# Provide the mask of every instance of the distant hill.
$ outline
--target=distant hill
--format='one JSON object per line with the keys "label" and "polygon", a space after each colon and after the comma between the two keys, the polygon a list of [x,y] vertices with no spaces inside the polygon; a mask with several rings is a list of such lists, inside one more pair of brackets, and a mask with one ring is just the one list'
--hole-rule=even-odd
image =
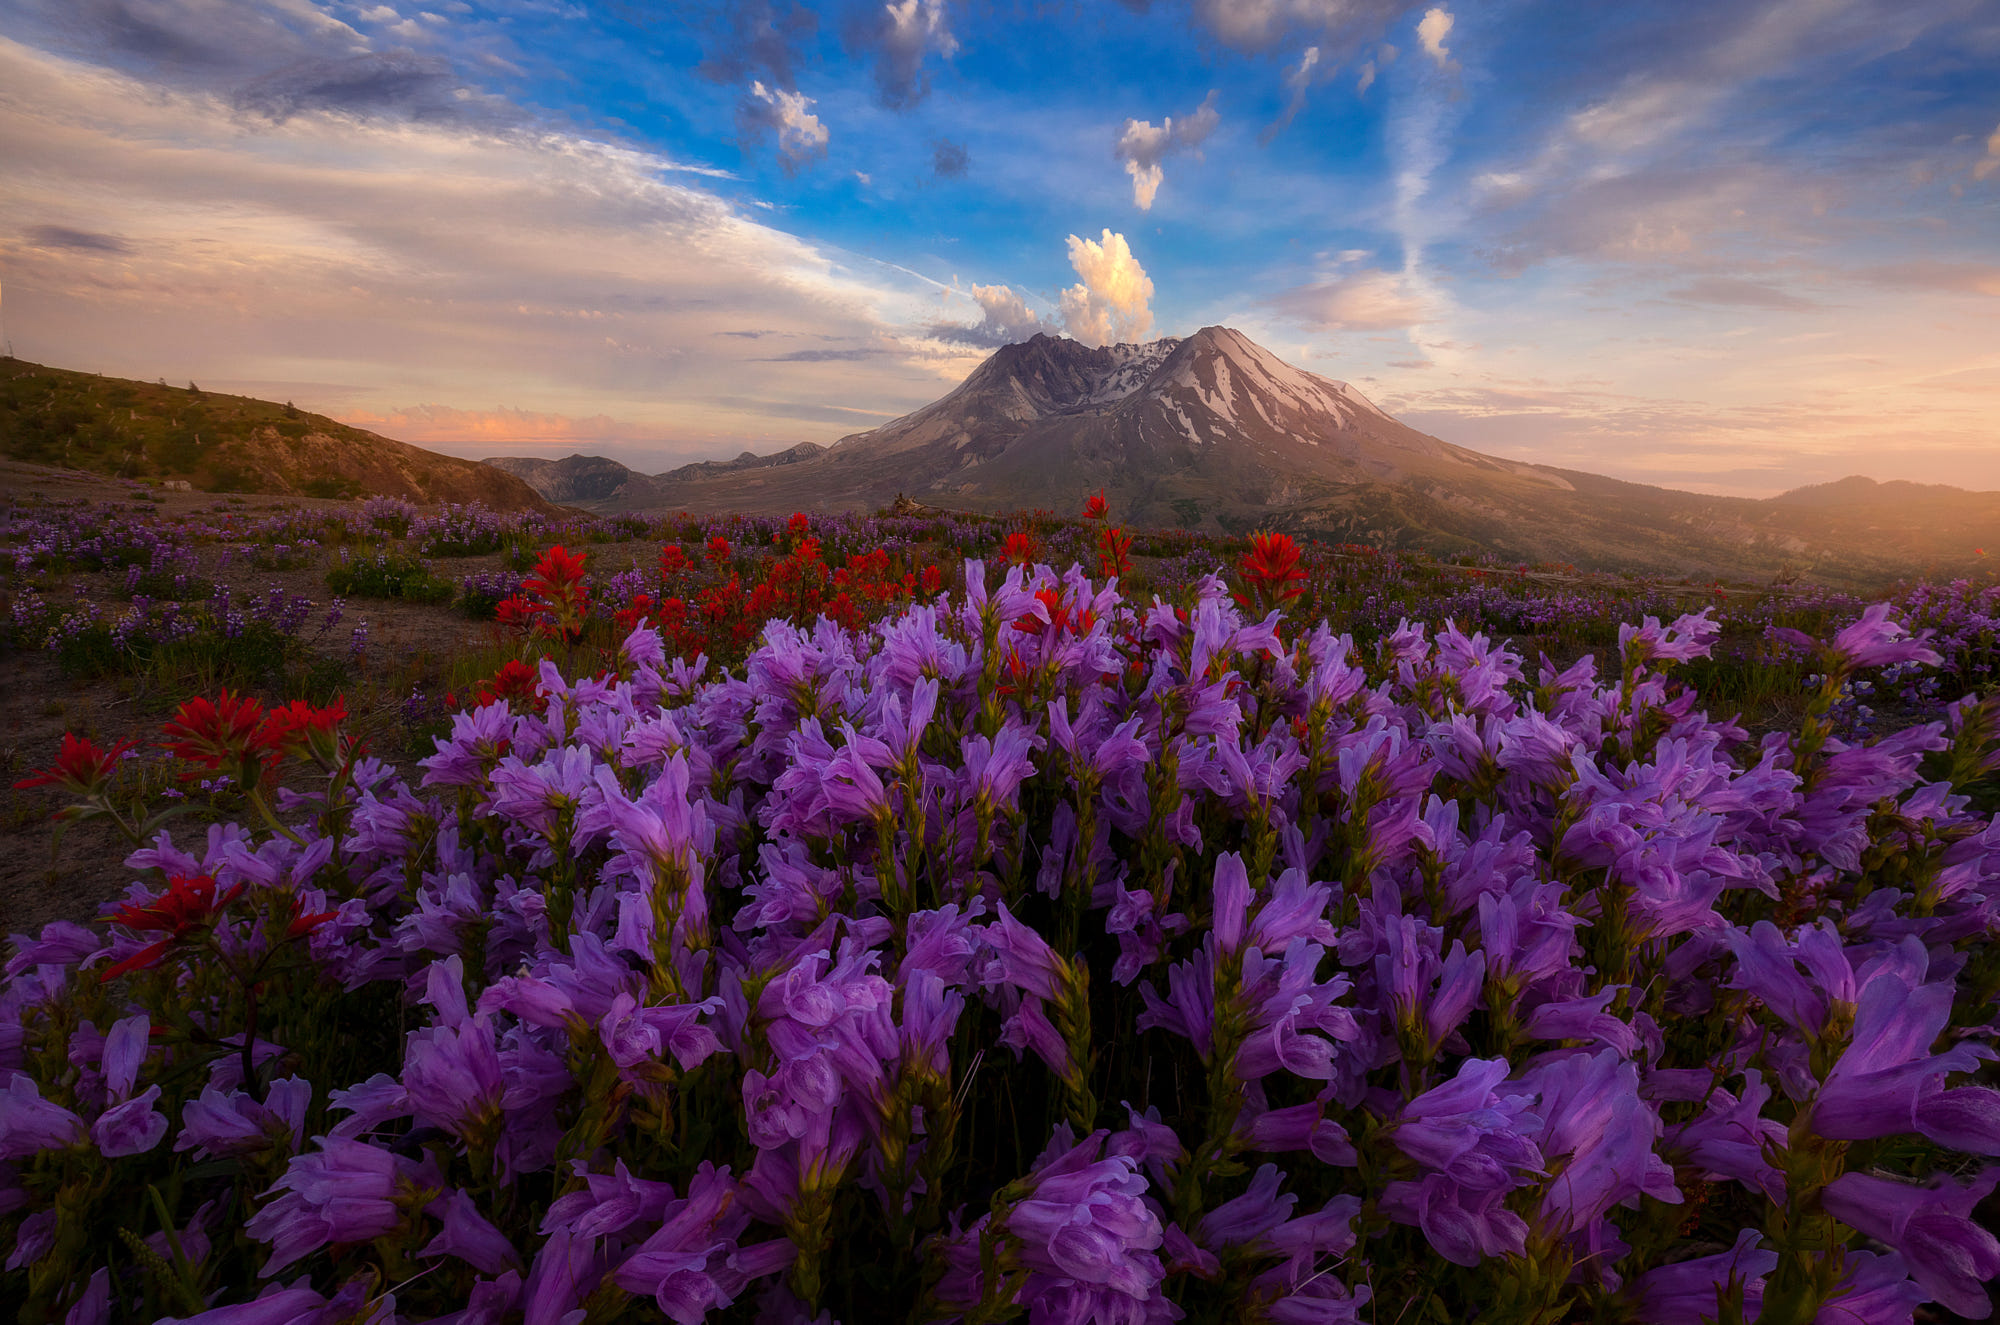
{"label": "distant hill", "polygon": [[[1702,495],[1485,455],[1415,430],[1382,411],[1351,385],[1292,367],[1230,327],[1210,327],[1185,338],[1096,348],[1047,334],[997,350],[954,390],[916,412],[828,447],[684,467],[667,474],[625,478],[580,503],[601,510],[663,509],[764,514],[884,507],[901,493],[928,505],[982,511],[1036,508],[1075,512],[1089,493],[1105,489],[1121,518],[1135,525],[1195,527],[1233,532],[1269,527],[1339,541],[1659,575],[1796,578],[1861,587],[1911,575],[1985,571],[1977,547],[2000,551],[2000,494],[1850,480],[1765,501]],[[610,464],[591,457],[573,457],[556,465]]]}
{"label": "distant hill", "polygon": [[195,490],[319,497],[393,496],[420,503],[477,501],[497,510],[551,510],[551,503],[520,478],[477,462],[442,455],[296,408],[257,399],[59,369],[15,359],[0,359],[0,457],[127,478],[187,481]]}
{"label": "distant hill", "polygon": [[524,479],[551,501],[610,509],[628,509],[666,505],[672,485],[799,464],[819,457],[828,448],[812,442],[804,442],[781,452],[762,456],[746,451],[733,460],[696,462],[656,475],[645,475],[609,458],[576,454],[557,460],[528,457],[491,457],[481,461]]}

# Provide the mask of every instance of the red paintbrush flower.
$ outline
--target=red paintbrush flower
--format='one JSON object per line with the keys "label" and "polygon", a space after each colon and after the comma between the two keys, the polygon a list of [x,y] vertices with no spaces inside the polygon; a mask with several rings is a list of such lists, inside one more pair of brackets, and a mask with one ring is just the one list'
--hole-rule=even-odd
{"label": "red paintbrush flower", "polygon": [[668,544],[662,550],[659,560],[659,569],[663,577],[671,576],[687,569],[690,563],[683,548],[677,544]]}
{"label": "red paintbrush flower", "polygon": [[200,937],[227,906],[243,893],[245,885],[240,883],[218,894],[218,882],[210,875],[190,877],[178,876],[171,878],[167,890],[146,903],[125,903],[110,915],[111,922],[139,932],[162,933],[166,936],[107,969],[100,978],[106,982],[132,970],[153,966],[172,946]]}
{"label": "red paintbrush flower", "polygon": [[47,785],[59,785],[82,797],[100,794],[120,756],[131,747],[131,741],[121,743],[109,751],[103,750],[88,738],[65,732],[59,757],[54,764],[14,783],[14,789],[25,789]]}
{"label": "red paintbrush flower", "polygon": [[257,743],[272,751],[286,754],[307,753],[325,763],[332,763],[338,756],[337,726],[348,716],[344,707],[344,698],[337,696],[329,706],[315,707],[301,700],[270,710],[256,736]]}
{"label": "red paintbrush flower", "polygon": [[307,935],[326,921],[334,918],[339,914],[335,911],[311,913],[303,913],[297,898],[293,897],[290,901],[290,908],[292,915],[287,927],[287,939],[295,939]]}
{"label": "red paintbrush flower", "polygon": [[1106,518],[1108,510],[1105,494],[1101,490],[1089,498],[1083,512],[1083,518],[1087,520],[1100,520]]}
{"label": "red paintbrush flower", "polygon": [[586,560],[584,556],[569,552],[559,543],[546,550],[533,569],[533,573],[526,582],[526,587],[549,596],[555,596],[562,588],[582,582],[586,568]]}
{"label": "red paintbrush flower", "polygon": [[1003,557],[1012,564],[1025,566],[1032,563],[1039,553],[1039,545],[1030,533],[1017,531],[1008,535],[1002,551]]}
{"label": "red paintbrush flower", "polygon": [[[1060,601],[1060,592],[1044,588],[1033,595],[1043,606],[1048,615],[1048,624],[1060,630],[1067,624],[1069,611]],[[1034,614],[1028,613],[1019,618],[1014,624],[1016,629],[1025,632],[1037,632],[1044,628],[1044,622]]]}
{"label": "red paintbrush flower", "polygon": [[627,607],[615,613],[614,618],[619,628],[628,633],[637,627],[640,621],[653,614],[657,606],[654,599],[646,593],[634,593],[629,601]]}
{"label": "red paintbrush flower", "polygon": [[1299,568],[1300,550],[1287,534],[1253,534],[1251,551],[1240,559],[1238,569],[1262,604],[1283,604],[1301,593],[1305,572]]}
{"label": "red paintbrush flower", "polygon": [[1107,525],[1100,531],[1099,545],[1100,573],[1106,578],[1128,574],[1131,569],[1129,552],[1133,537],[1119,528]]}
{"label": "red paintbrush flower", "polygon": [[199,697],[184,702],[162,732],[168,739],[160,743],[178,758],[235,776],[245,791],[254,791],[263,774],[276,755],[258,739],[265,713],[260,703],[250,696],[236,696],[226,689],[215,702]]}
{"label": "red paintbrush flower", "polygon": [[538,671],[518,659],[509,661],[491,678],[478,686],[477,706],[482,708],[501,700],[515,701],[541,712],[547,701],[536,693],[540,678]]}
{"label": "red paintbrush flower", "polygon": [[711,537],[707,543],[705,555],[706,559],[717,564],[725,563],[729,560],[731,553],[730,545],[726,538],[718,535]]}

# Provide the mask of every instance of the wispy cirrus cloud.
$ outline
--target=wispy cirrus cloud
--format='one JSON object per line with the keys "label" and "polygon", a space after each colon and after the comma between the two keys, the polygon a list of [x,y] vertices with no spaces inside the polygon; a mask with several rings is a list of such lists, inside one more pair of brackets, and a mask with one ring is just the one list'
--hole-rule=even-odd
{"label": "wispy cirrus cloud", "polygon": [[[828,439],[845,416],[807,413],[851,402],[861,408],[910,408],[932,397],[949,358],[920,336],[934,287],[908,273],[802,240],[752,219],[736,204],[693,184],[672,159],[568,133],[496,131],[452,122],[369,119],[311,106],[247,127],[229,97],[196,90],[175,91],[0,40],[0,150],[14,176],[0,196],[0,262],[6,272],[8,328],[18,354],[122,375],[321,382],[352,417],[403,407],[401,401],[534,400],[533,415],[622,419],[651,432],[661,460],[765,441]],[[829,337],[886,348],[860,361],[792,353],[827,345]],[[769,333],[755,342],[722,334],[747,326]],[[721,405],[716,381],[736,386]]]}

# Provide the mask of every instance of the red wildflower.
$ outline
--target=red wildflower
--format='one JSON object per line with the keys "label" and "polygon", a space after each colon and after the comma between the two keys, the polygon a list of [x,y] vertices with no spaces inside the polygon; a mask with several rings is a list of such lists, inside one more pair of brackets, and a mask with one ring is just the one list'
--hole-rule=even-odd
{"label": "red wildflower", "polygon": [[307,752],[330,763],[337,755],[337,727],[347,716],[343,697],[337,696],[331,705],[318,709],[301,700],[270,710],[256,736],[257,744],[275,752],[290,753]]}
{"label": "red wildflower", "polygon": [[728,561],[731,554],[730,545],[726,538],[718,535],[711,537],[708,542],[705,554],[706,559],[716,564],[720,564]]}
{"label": "red wildflower", "polygon": [[[1057,590],[1044,589],[1036,592],[1034,596],[1044,607],[1048,615],[1048,624],[1059,630],[1067,624],[1069,610],[1060,602],[1060,594]],[[1019,618],[1014,624],[1016,629],[1025,632],[1036,632],[1043,628],[1044,622],[1034,614],[1028,613]]]}
{"label": "red wildflower", "polygon": [[690,563],[683,548],[678,544],[668,544],[662,550],[659,560],[659,569],[663,577],[672,576],[687,569]]}
{"label": "red wildflower", "polygon": [[48,785],[60,785],[78,795],[89,796],[99,794],[123,752],[131,748],[131,741],[122,743],[105,752],[88,738],[65,732],[59,757],[54,764],[14,783],[15,790]]}
{"label": "red wildflower", "polygon": [[1039,546],[1031,534],[1023,531],[1018,531],[1008,535],[1002,551],[1003,557],[1011,563],[1024,566],[1032,563],[1039,553]]}
{"label": "red wildflower", "polygon": [[1269,605],[1284,604],[1301,593],[1305,572],[1299,568],[1300,550],[1287,534],[1259,534],[1252,535],[1252,549],[1239,562],[1238,569],[1261,603]]}
{"label": "red wildflower", "polygon": [[508,662],[490,679],[478,685],[477,707],[485,707],[501,700],[518,701],[539,711],[545,706],[546,701],[536,693],[540,678],[537,670],[517,659]]}
{"label": "red wildflower", "polygon": [[629,632],[637,627],[640,621],[651,616],[657,607],[655,600],[649,595],[644,593],[634,593],[626,607],[613,615],[621,631]]}
{"label": "red wildflower", "polygon": [[495,614],[496,620],[501,627],[512,630],[526,630],[533,626],[543,609],[541,605],[524,596],[517,594],[502,600],[496,605]]}
{"label": "red wildflower", "polygon": [[581,636],[588,609],[589,591],[584,582],[587,561],[584,556],[569,553],[562,545],[554,545],[545,552],[523,587],[541,597],[545,602],[540,608],[543,618],[538,624],[544,633],[573,643]]}
{"label": "red wildflower", "polygon": [[1083,518],[1087,520],[1100,520],[1107,517],[1108,511],[1105,493],[1101,490],[1089,498],[1084,509]]}
{"label": "red wildflower", "polygon": [[335,911],[311,913],[303,913],[297,898],[293,897],[290,901],[292,917],[287,926],[287,939],[295,939],[307,935],[326,921],[334,918],[339,914]]}
{"label": "red wildflower", "polygon": [[134,931],[163,933],[167,935],[107,969],[100,978],[106,982],[132,970],[153,966],[174,944],[198,937],[230,903],[240,896],[246,886],[240,883],[217,896],[217,880],[207,875],[193,877],[177,876],[170,879],[168,890],[146,903],[126,903],[111,915],[111,921]]}
{"label": "red wildflower", "polygon": [[1100,573],[1106,578],[1128,574],[1132,568],[1129,555],[1132,536],[1118,528],[1107,525],[1100,531],[1099,542]]}
{"label": "red wildflower", "polygon": [[580,583],[586,571],[586,558],[581,555],[569,553],[561,544],[551,546],[542,554],[525,586],[548,596],[554,596],[564,587]]}
{"label": "red wildflower", "polygon": [[922,574],[922,585],[925,593],[933,595],[942,591],[942,572],[939,566],[932,564],[925,567]]}
{"label": "red wildflower", "polygon": [[809,529],[809,520],[806,514],[802,512],[792,514],[788,522],[788,533],[796,539],[805,536]]}
{"label": "red wildflower", "polygon": [[178,758],[235,776],[246,790],[253,790],[274,754],[259,738],[264,712],[260,703],[250,696],[236,696],[226,689],[215,702],[199,697],[185,701],[162,732],[169,739],[160,743]]}

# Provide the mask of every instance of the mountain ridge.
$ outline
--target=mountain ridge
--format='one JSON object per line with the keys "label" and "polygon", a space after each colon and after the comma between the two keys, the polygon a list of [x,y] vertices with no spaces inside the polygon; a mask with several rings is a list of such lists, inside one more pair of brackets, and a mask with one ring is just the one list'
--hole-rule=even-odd
{"label": "mountain ridge", "polygon": [[1101,488],[1124,520],[1135,526],[1194,527],[1240,533],[1268,527],[1336,541],[1653,574],[1785,578],[1809,573],[1829,583],[1875,583],[1928,570],[1970,569],[1980,564],[1972,549],[2000,539],[2000,493],[1950,499],[1887,487],[1893,505],[1918,501],[1931,515],[1901,524],[1842,489],[1827,499],[1787,501],[1707,496],[1485,454],[1422,432],[1392,417],[1349,383],[1294,367],[1230,327],[1205,327],[1187,337],[1100,348],[1045,334],[998,349],[952,390],[908,415],[778,464],[770,457],[682,466],[603,502],[603,509],[680,509],[781,515],[793,510],[876,509],[902,494],[928,505],[991,512],[1027,508],[1074,510]]}

